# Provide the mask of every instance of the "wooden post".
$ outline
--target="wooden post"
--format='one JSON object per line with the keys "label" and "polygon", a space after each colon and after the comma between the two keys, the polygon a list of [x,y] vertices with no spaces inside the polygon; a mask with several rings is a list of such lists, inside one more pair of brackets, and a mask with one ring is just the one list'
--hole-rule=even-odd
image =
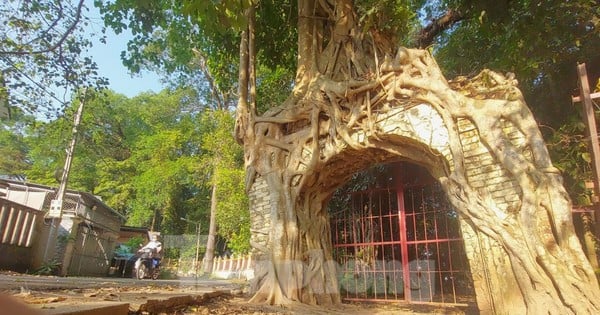
{"label": "wooden post", "polygon": [[[584,109],[584,121],[586,125],[590,142],[589,150],[592,158],[592,167],[594,174],[594,197],[592,201],[594,205],[594,219],[595,235],[597,239],[600,235],[600,222],[597,221],[600,217],[600,208],[598,206],[600,195],[600,146],[598,138],[598,133],[596,124],[595,113],[590,90],[585,63],[577,65],[579,79],[580,95],[578,98],[573,98],[573,102],[577,101],[581,101]],[[597,256],[595,252],[587,254],[593,268],[597,269],[599,266]]]}

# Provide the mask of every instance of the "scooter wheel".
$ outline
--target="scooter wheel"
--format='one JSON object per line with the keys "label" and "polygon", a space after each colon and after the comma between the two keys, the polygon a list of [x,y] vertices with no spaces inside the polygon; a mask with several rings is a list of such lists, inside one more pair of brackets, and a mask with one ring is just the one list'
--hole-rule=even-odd
{"label": "scooter wheel", "polygon": [[146,274],[146,266],[144,264],[140,264],[142,265],[137,269],[136,275],[137,279],[141,280],[145,278]]}

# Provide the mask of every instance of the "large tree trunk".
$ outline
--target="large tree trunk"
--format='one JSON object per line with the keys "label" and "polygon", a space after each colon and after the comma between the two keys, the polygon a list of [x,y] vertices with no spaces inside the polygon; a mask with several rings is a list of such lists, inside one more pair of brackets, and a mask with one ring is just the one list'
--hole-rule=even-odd
{"label": "large tree trunk", "polygon": [[[242,40],[240,79],[242,84],[235,135],[244,146],[248,185],[258,176],[266,180],[270,190],[271,228],[268,245],[257,269],[254,301],[281,304],[297,301],[314,304],[338,303],[340,299],[335,272],[326,203],[334,189],[344,183],[352,173],[371,164],[397,157],[416,161],[428,168],[444,187],[449,199],[466,221],[502,246],[508,256],[529,314],[591,314],[600,312],[600,292],[596,278],[573,230],[570,201],[563,187],[560,175],[552,165],[540,132],[513,79],[487,70],[472,79],[461,78],[449,84],[428,51],[395,48],[383,38],[359,29],[350,0],[324,1],[299,0],[299,52],[297,81],[292,95],[279,107],[259,116],[246,87],[253,86],[249,62],[252,58],[252,21]],[[500,207],[485,187],[478,186],[468,177],[458,124],[459,120],[472,123],[488,153],[509,178],[519,200],[507,208]],[[448,136],[448,154],[431,154],[433,141],[400,140],[394,143],[378,123],[382,114],[425,103],[440,116]],[[525,144],[515,144],[502,130],[508,123],[523,136]]]}

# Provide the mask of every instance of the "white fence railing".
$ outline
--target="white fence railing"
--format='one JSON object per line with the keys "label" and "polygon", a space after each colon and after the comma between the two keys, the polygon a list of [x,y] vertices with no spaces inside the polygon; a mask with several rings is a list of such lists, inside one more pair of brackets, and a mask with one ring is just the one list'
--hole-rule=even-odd
{"label": "white fence railing", "polygon": [[0,244],[6,244],[24,247],[31,247],[33,240],[36,226],[40,221],[43,216],[43,212],[25,206],[2,198],[0,198]]}
{"label": "white fence railing", "polygon": [[217,278],[228,279],[252,279],[254,276],[254,272],[251,255],[243,255],[241,256],[233,256],[229,258],[225,257],[218,257],[213,260],[212,276]]}

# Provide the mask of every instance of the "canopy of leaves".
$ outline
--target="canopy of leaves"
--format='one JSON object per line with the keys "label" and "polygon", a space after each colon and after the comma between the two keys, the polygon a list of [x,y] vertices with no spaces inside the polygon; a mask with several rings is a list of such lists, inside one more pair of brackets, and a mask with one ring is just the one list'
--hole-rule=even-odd
{"label": "canopy of leaves", "polygon": [[[90,97],[85,104],[68,185],[69,188],[93,193],[100,196],[109,205],[128,218],[128,225],[152,227],[166,234],[196,233],[194,227],[181,220],[182,216],[196,222],[207,222],[201,226],[205,232],[208,228],[212,182],[217,179],[220,193],[218,211],[222,219],[217,219],[222,227],[219,233],[230,240],[233,248],[242,252],[248,250],[249,224],[246,198],[244,194],[241,147],[230,137],[234,119],[229,111],[212,111],[193,101],[198,98],[192,90],[177,90],[153,94],[143,94],[130,99],[118,94],[108,93]],[[65,150],[72,137],[73,114],[79,103],[70,106],[63,117],[45,123],[25,117],[5,125],[0,134],[0,140],[6,153],[0,157],[1,173],[29,181],[56,187],[65,159]]]}
{"label": "canopy of leaves", "polygon": [[[196,88],[210,95],[211,83],[219,90],[227,94],[234,90],[237,74],[237,46],[238,38],[235,32],[220,32],[224,25],[218,22],[221,15],[213,13],[222,5],[213,7],[213,3],[200,1],[141,1],[118,0],[114,1],[96,1],[106,25],[119,33],[126,29],[131,31],[135,37],[129,42],[127,51],[120,53],[125,65],[134,73],[144,69],[156,70],[172,77],[175,84],[186,84],[191,88],[190,81],[196,84]],[[211,12],[208,19],[192,19],[184,12],[206,10]],[[215,82],[208,82],[211,78],[207,78],[203,70],[209,71]]]}
{"label": "canopy of leaves", "polygon": [[28,168],[28,161],[27,157],[29,149],[25,140],[25,134],[22,132],[26,127],[34,118],[23,114],[17,108],[13,112],[14,120],[6,120],[0,129],[0,173],[8,177],[19,179],[23,179],[23,175],[22,171]]}
{"label": "canopy of leaves", "polygon": [[[250,1],[221,1],[217,3],[201,1],[151,1],[113,0],[115,1],[96,1],[107,26],[112,28],[118,33],[128,28],[134,35],[122,57],[126,66],[134,72],[146,69],[161,71],[171,76],[174,84],[198,89],[202,94],[209,95],[213,102],[209,102],[213,108],[230,108],[235,106],[238,74],[240,31],[246,23],[243,12],[250,5]],[[268,77],[266,81],[284,82],[278,86],[280,92],[289,92],[295,69],[296,32],[295,27],[297,16],[296,1],[259,1],[258,15],[270,23],[261,23],[256,33],[256,40],[261,62]],[[221,96],[213,94],[216,89]]]}
{"label": "canopy of leaves", "polygon": [[21,109],[30,113],[45,113],[48,117],[55,116],[70,100],[71,94],[86,86],[99,88],[107,86],[107,80],[98,75],[97,66],[85,53],[92,44],[89,35],[83,31],[90,21],[85,17],[86,8],[83,0],[70,1],[56,0],[36,0],[28,1],[8,0],[0,3],[0,42],[0,84],[2,104]]}
{"label": "canopy of leaves", "polygon": [[600,30],[600,7],[596,1],[577,0],[573,1],[464,1],[450,0],[443,1],[445,6],[459,9],[467,18],[439,37],[434,47],[437,59],[450,76],[473,74],[483,68],[515,73],[529,104],[541,122],[556,127],[565,122],[566,113],[574,113],[570,97],[577,85],[576,68],[578,62],[588,63],[592,80],[600,75]]}
{"label": "canopy of leaves", "polygon": [[245,193],[245,177],[242,148],[237,144],[232,136],[232,132],[234,124],[234,119],[231,113],[223,111],[214,111],[203,114],[201,125],[209,128],[208,132],[203,132],[202,146],[206,151],[204,165],[211,166],[214,174],[211,178],[217,189],[217,203],[216,219],[219,234],[228,240],[228,245],[234,252],[243,253],[249,251],[250,228],[250,220],[247,197]]}

